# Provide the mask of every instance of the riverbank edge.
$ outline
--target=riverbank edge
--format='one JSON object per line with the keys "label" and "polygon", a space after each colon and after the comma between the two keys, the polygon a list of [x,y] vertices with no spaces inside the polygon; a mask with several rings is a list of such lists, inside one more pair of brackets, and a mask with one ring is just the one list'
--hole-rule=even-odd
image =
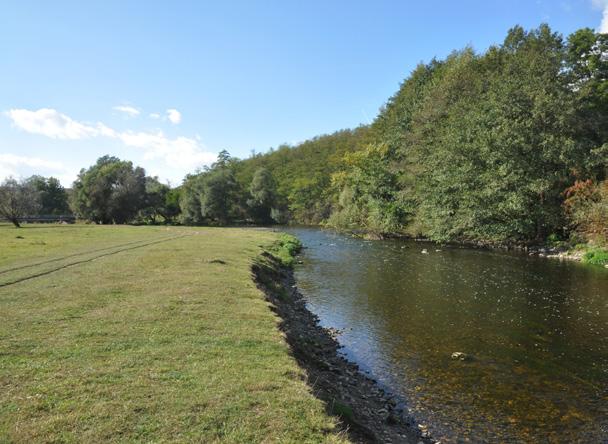
{"label": "riverbank edge", "polygon": [[500,251],[517,251],[526,253],[530,256],[547,257],[545,258],[579,262],[589,265],[604,267],[608,270],[608,261],[601,264],[592,263],[586,261],[585,256],[591,252],[599,252],[608,256],[608,248],[600,247],[589,244],[582,244],[575,246],[569,245],[564,241],[561,246],[548,243],[495,243],[484,241],[458,240],[453,240],[445,242],[437,242],[427,238],[414,237],[403,233],[381,233],[373,231],[361,230],[344,229],[326,226],[320,226],[320,228],[331,230],[350,236],[367,240],[376,240],[401,239],[424,243],[428,243],[438,247],[467,248]]}
{"label": "riverbank edge", "polygon": [[[315,396],[324,402],[327,413],[338,418],[341,431],[345,432],[353,443],[418,443],[430,444],[435,442],[430,436],[425,426],[418,424],[398,406],[396,400],[373,380],[360,371],[359,367],[342,356],[339,351],[341,347],[337,339],[339,332],[331,328],[323,328],[319,323],[319,318],[307,308],[305,298],[297,287],[291,262],[285,263],[286,248],[276,245],[271,248],[264,250],[251,266],[254,282],[265,295],[273,310],[280,318],[279,328],[283,334],[297,363],[306,372],[308,385]],[[289,256],[294,257],[298,250],[288,247]]]}

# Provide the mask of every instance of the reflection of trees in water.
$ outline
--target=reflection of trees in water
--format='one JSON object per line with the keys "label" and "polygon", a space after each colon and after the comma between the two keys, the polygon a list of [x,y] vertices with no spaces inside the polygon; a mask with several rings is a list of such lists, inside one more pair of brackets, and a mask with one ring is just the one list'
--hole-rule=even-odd
{"label": "reflection of trees in water", "polygon": [[[309,278],[316,281],[319,291],[331,286],[331,296],[325,300],[343,323],[365,331],[347,334],[363,344],[367,352],[359,355],[373,370],[389,372],[381,378],[408,398],[420,417],[429,419],[431,428],[448,429],[448,433],[460,436],[530,440],[533,436],[577,439],[581,430],[591,437],[607,414],[596,387],[606,387],[606,375],[599,372],[607,354],[606,310],[599,299],[606,282],[586,268],[523,256],[463,249],[446,249],[426,255],[420,254],[421,244],[385,241],[368,243],[350,240],[344,243],[332,238],[336,245],[331,248],[324,244]],[[453,351],[462,351],[476,356],[471,362],[455,362],[449,358]]]}

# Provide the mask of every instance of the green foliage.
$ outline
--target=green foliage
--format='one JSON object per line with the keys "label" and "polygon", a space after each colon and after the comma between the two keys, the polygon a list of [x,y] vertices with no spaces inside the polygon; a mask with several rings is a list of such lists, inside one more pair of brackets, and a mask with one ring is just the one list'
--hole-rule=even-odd
{"label": "green foliage", "polygon": [[[570,37],[567,44],[545,24],[528,33],[520,27],[512,28],[502,45],[493,47],[480,56],[469,49],[454,53],[445,60],[418,66],[382,110],[370,129],[372,147],[347,156],[340,172],[333,175],[338,197],[328,223],[334,226],[372,231],[403,231],[438,241],[471,240],[490,242],[514,242],[541,241],[552,232],[563,235],[567,222],[563,208],[564,190],[578,178],[605,178],[608,161],[608,126],[607,97],[603,94],[607,83],[606,37],[583,29]],[[603,213],[597,204],[593,211],[582,211],[598,220]],[[375,151],[384,146],[386,156]]]}
{"label": "green foliage", "polygon": [[261,167],[255,172],[249,188],[250,197],[247,201],[248,208],[254,221],[258,223],[267,224],[273,222],[272,211],[276,206],[277,199],[276,192],[276,184],[272,175],[268,169]]}
{"label": "green foliage", "polygon": [[73,207],[76,213],[86,219],[99,223],[126,223],[131,221],[145,204],[146,179],[144,169],[138,167],[134,168],[131,162],[121,160],[115,157],[103,156],[89,169],[81,171],[73,186]]}
{"label": "green foliage", "polygon": [[201,214],[203,218],[213,224],[225,225],[234,220],[236,213],[235,203],[237,187],[233,172],[227,168],[216,168],[211,171],[207,172],[204,178],[200,199]]}
{"label": "green foliage", "polygon": [[0,217],[5,218],[17,227],[20,227],[20,221],[24,216],[37,215],[41,206],[40,199],[40,194],[30,181],[18,181],[13,178],[7,178],[0,186]]}
{"label": "green foliage", "polygon": [[360,228],[379,233],[388,233],[400,231],[402,227],[401,223],[405,218],[407,205],[401,198],[399,187],[399,176],[394,167],[394,150],[390,150],[386,145],[369,145],[364,149],[344,156],[345,170],[333,175],[333,185],[340,190],[340,196],[332,214],[327,221],[327,225],[337,227],[353,229]]}
{"label": "green foliage", "polygon": [[162,207],[162,215],[167,223],[175,223],[176,219],[180,213],[180,204],[181,188],[172,188],[165,193],[165,197],[164,204]]}
{"label": "green foliage", "polygon": [[[462,240],[508,243],[543,241],[551,232],[566,239],[569,221],[564,210],[564,191],[578,180],[590,179],[600,181],[606,178],[608,159],[608,116],[606,88],[608,81],[608,38],[587,29],[577,31],[565,41],[545,24],[529,32],[518,26],[510,30],[503,43],[478,55],[470,47],[416,68],[389,100],[371,126],[315,138],[292,148],[284,146],[265,155],[256,155],[235,165],[236,180],[246,187],[259,167],[266,167],[277,182],[277,207],[288,209],[291,223],[325,223],[335,227],[383,233],[403,232],[439,241]],[[602,206],[598,204],[580,211],[596,221],[603,217]]]}
{"label": "green foliage", "polygon": [[343,403],[334,400],[331,405],[331,414],[338,416],[347,421],[354,421],[354,413],[351,407]]}
{"label": "green foliage", "polygon": [[31,184],[34,189],[38,191],[40,198],[40,207],[39,212],[43,215],[66,215],[71,213],[68,201],[68,195],[64,187],[60,184],[59,180],[53,177],[46,178],[38,175],[35,175],[26,180]]}
{"label": "green foliage", "polygon": [[[135,215],[149,223],[173,221],[181,211],[179,220],[186,224],[224,225],[235,222],[325,224],[339,228],[380,233],[404,233],[443,242],[454,240],[506,243],[542,242],[551,234],[566,240],[570,234],[584,242],[607,243],[608,124],[608,35],[581,28],[565,40],[545,24],[529,32],[518,26],[510,30],[503,42],[478,55],[470,47],[453,53],[445,59],[418,65],[382,109],[371,125],[320,136],[293,146],[283,145],[265,154],[254,154],[248,159],[238,161],[222,150],[213,166],[186,177],[179,190],[171,190],[129,163],[106,156],[88,170],[83,170],[74,185],[73,206],[82,217],[98,222],[129,222]],[[62,192],[54,183],[50,194],[59,196]]]}
{"label": "green foliage", "polygon": [[245,194],[239,187],[234,175],[234,165],[236,161],[225,150],[219,153],[218,159],[212,166],[197,174],[188,176],[185,180],[180,192],[180,204],[182,215],[182,222],[188,224],[200,224],[225,225],[243,217],[242,203]]}
{"label": "green foliage", "polygon": [[160,222],[167,224],[173,223],[180,210],[179,205],[179,189],[171,189],[168,185],[160,183],[156,177],[145,177],[145,193],[143,206],[138,215],[138,219],[145,223],[152,224],[156,224]]}
{"label": "green foliage", "polygon": [[283,233],[279,238],[277,242],[269,249],[270,253],[280,261],[283,266],[290,267],[294,266],[296,254],[302,249],[302,245],[299,239],[289,234]]}
{"label": "green foliage", "polygon": [[585,253],[583,257],[583,262],[594,265],[608,265],[608,250],[595,249]]}
{"label": "green foliage", "polygon": [[344,130],[328,135],[316,137],[292,147],[284,145],[266,154],[258,154],[234,164],[235,176],[241,188],[248,188],[252,182],[254,175],[260,168],[264,168],[270,172],[276,184],[276,196],[273,220],[280,222],[291,222],[307,224],[317,224],[329,217],[333,203],[337,200],[339,192],[331,186],[331,175],[341,167],[343,155],[359,149],[368,132],[368,127],[361,127],[354,130]]}
{"label": "green foliage", "polygon": [[501,242],[539,240],[563,226],[563,217],[561,209],[562,191],[572,179],[572,161],[576,159],[578,146],[570,135],[569,123],[574,109],[573,96],[567,89],[561,76],[563,49],[561,38],[544,26],[527,33],[519,28],[512,29],[503,46],[492,48],[482,57],[466,51],[454,55],[447,60],[437,81],[414,120],[417,124],[412,132],[411,161],[417,167],[416,196],[420,206],[417,216],[420,224],[426,226],[425,234],[434,240],[469,239]]}
{"label": "green foliage", "polygon": [[200,197],[203,189],[203,179],[201,174],[196,175],[188,175],[185,179],[181,187],[181,191],[179,196],[180,216],[180,222],[186,225],[199,225],[203,223],[203,219],[201,209]]}

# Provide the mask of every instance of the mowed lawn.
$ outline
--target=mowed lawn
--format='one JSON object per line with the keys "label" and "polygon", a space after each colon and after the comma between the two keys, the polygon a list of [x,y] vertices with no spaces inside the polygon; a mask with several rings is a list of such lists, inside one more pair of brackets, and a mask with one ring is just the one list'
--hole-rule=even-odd
{"label": "mowed lawn", "polygon": [[169,227],[26,225],[20,229],[0,224],[0,442],[341,442],[344,438],[336,432],[335,421],[326,415],[322,404],[311,393],[277,326],[279,321],[252,280],[250,266],[255,257],[278,236],[269,230]]}

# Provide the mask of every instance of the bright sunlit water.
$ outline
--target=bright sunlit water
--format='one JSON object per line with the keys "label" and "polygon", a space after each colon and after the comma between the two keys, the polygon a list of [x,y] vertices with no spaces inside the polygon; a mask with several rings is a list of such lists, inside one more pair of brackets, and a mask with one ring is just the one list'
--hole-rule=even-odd
{"label": "bright sunlit water", "polygon": [[[405,403],[414,418],[428,426],[434,437],[445,442],[581,442],[608,442],[608,269],[518,254],[460,248],[447,248],[411,241],[368,241],[317,229],[295,228],[289,230],[304,242],[303,264],[296,267],[296,278],[311,310],[320,317],[322,325],[345,329],[340,338],[344,353]],[[463,362],[451,359],[452,352],[462,352],[472,356],[471,361]]]}

